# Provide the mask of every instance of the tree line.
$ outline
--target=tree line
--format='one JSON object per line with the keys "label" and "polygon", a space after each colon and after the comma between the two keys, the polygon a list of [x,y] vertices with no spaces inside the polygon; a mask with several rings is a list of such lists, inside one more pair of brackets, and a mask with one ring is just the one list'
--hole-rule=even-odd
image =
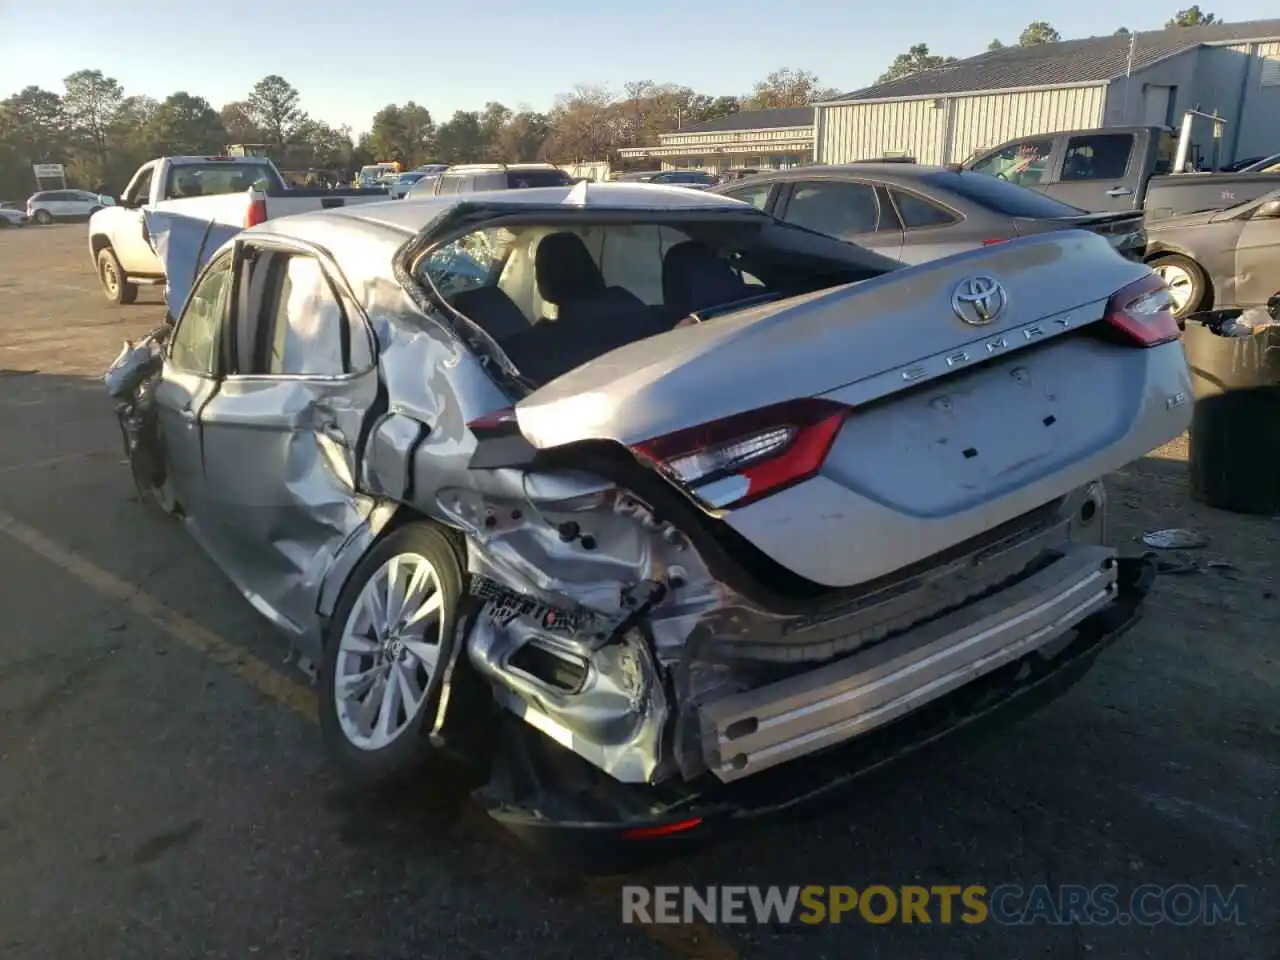
{"label": "tree line", "polygon": [[[161,100],[127,93],[117,81],[98,70],[80,70],[64,78],[62,94],[32,85],[0,101],[0,199],[24,197],[33,185],[32,163],[53,162],[65,164],[71,185],[116,194],[139,164],[160,155],[221,153],[228,144],[262,144],[281,168],[301,174],[317,170],[346,175],[367,163],[396,160],[409,169],[422,163],[547,161],[563,163],[616,158],[620,147],[654,145],[661,134],[745,110],[797,107],[838,96],[842,90],[823,86],[812,72],[788,68],[771,72],[745,96],[703,94],[683,85],[642,80],[625,83],[620,90],[584,84],[558,97],[546,112],[489,101],[480,111],[458,111],[438,125],[427,107],[414,101],[386,105],[374,115],[368,132],[356,138],[348,126],[336,127],[310,116],[301,106],[299,92],[281,76],[270,75],[257,82],[243,99],[216,108],[199,95],[180,90]],[[896,57],[878,83],[954,63],[957,58],[932,54],[924,43]],[[1022,47],[1062,39],[1052,25],[1039,20],[1028,25],[1017,41]],[[1179,12],[1167,26],[1195,26],[1220,22],[1195,6]]]}

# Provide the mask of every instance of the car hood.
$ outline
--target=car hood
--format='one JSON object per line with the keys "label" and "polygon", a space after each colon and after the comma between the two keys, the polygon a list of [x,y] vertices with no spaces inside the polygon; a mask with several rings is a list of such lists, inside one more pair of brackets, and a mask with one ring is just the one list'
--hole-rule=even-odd
{"label": "car hood", "polygon": [[144,210],[144,230],[148,241],[160,262],[165,276],[165,299],[170,315],[175,318],[179,316],[199,271],[217,249],[243,229],[237,225],[219,223],[166,210]]}

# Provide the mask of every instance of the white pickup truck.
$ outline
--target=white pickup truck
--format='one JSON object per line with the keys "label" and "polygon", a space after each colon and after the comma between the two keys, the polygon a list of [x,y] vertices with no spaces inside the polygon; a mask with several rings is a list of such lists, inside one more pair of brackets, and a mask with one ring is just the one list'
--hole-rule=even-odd
{"label": "white pickup truck", "polygon": [[139,168],[116,203],[94,213],[89,220],[90,251],[104,292],[110,301],[124,305],[135,300],[139,285],[152,285],[164,282],[163,268],[146,235],[144,212],[151,210],[171,211],[196,220],[247,227],[268,219],[330,207],[387,200],[386,188],[338,190],[288,188],[274,164],[265,157],[179,156],[155,159]]}

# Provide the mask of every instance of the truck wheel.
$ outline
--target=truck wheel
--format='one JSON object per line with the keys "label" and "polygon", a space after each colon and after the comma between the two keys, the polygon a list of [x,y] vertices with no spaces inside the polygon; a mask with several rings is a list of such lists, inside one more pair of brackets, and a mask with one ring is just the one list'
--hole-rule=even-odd
{"label": "truck wheel", "polygon": [[97,267],[101,284],[108,300],[116,304],[133,304],[136,300],[138,290],[137,285],[125,281],[125,275],[113,250],[108,246],[100,250],[97,256]]}
{"label": "truck wheel", "polygon": [[459,605],[463,598],[462,571],[456,551],[441,531],[423,521],[401,527],[376,544],[350,576],[327,628],[319,672],[320,724],[325,745],[344,775],[362,786],[385,787],[405,782],[437,759],[437,752],[425,735],[434,721],[453,644]]}
{"label": "truck wheel", "polygon": [[1174,309],[1174,317],[1181,319],[1203,308],[1205,304],[1208,284],[1203,269],[1194,261],[1187,257],[1176,254],[1167,254],[1154,259],[1148,263],[1155,272],[1169,287]]}

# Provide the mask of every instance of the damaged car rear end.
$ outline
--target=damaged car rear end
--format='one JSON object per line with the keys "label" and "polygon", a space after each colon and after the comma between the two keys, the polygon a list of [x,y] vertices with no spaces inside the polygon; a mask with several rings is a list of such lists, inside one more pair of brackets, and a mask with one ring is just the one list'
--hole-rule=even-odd
{"label": "damaged car rear end", "polygon": [[[324,728],[336,759],[357,776],[383,780],[452,747],[478,753],[489,778],[480,793],[493,815],[526,834],[675,841],[812,796],[1005,708],[1033,705],[1078,676],[1136,617],[1151,571],[1107,544],[1103,477],[1183,432],[1190,414],[1188,374],[1166,290],[1154,275],[1087,231],[1055,232],[907,268],[712,196],[583,186],[490,202],[398,204],[278,220],[232,243],[304,244],[343,277],[347,308],[374,343],[377,388],[354,390],[359,418],[330,417],[351,463],[345,481],[323,456],[273,494],[245,491],[257,504],[257,545],[210,551],[249,596],[319,662]],[[197,533],[243,522],[189,483],[172,494]],[[194,417],[216,432],[219,393],[244,391],[231,372]],[[292,384],[298,403],[347,410],[351,404]],[[321,427],[305,415],[287,431],[295,449]],[[228,308],[228,328],[242,329],[255,307],[244,298]],[[324,502],[325,522],[283,522]],[[204,462],[205,484],[232,465]]]}

